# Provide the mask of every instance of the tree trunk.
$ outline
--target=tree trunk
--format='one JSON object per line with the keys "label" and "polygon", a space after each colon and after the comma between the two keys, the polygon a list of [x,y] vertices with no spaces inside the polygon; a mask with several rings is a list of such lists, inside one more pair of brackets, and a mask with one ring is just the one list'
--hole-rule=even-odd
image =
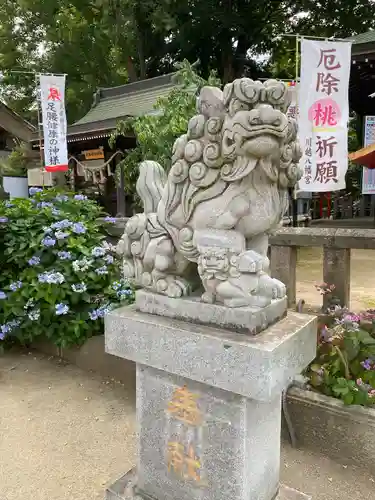
{"label": "tree trunk", "polygon": [[129,83],[134,82],[138,80],[137,74],[135,69],[133,61],[131,56],[128,56],[126,60],[126,66],[128,75]]}

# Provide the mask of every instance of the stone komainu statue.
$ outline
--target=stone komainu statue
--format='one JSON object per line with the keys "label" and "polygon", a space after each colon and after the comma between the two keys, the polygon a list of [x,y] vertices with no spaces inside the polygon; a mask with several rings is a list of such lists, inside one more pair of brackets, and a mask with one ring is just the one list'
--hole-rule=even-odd
{"label": "stone komainu statue", "polygon": [[270,80],[263,83],[243,77],[226,86],[223,91],[213,87],[202,87],[197,103],[197,114],[189,121],[187,133],[176,139],[172,153],[172,166],[168,175],[158,163],[151,161],[141,162],[136,188],[144,206],[144,213],[133,216],[127,223],[124,234],[118,245],[118,253],[122,256],[124,277],[145,289],[172,297],[179,297],[202,291],[202,300],[211,303],[217,302],[230,307],[250,306],[265,307],[274,299],[282,299],[286,292],[283,283],[268,276],[268,233],[279,225],[288,206],[288,188],[294,186],[301,176],[298,164],[301,156],[296,122],[285,115],[290,102],[288,87],[280,81]]}

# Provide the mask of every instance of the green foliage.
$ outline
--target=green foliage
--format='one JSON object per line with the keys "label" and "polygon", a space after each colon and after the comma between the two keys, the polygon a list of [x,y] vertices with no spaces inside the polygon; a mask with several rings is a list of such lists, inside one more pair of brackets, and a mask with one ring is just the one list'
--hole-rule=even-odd
{"label": "green foliage", "polygon": [[325,325],[321,326],[318,333],[318,343],[317,356],[306,372],[309,381],[312,388],[326,395],[340,399],[347,405],[355,404],[369,406],[375,404],[375,339],[372,334],[375,317],[375,311],[370,311],[357,315],[349,312],[345,309],[335,305],[330,311]]}
{"label": "green foliage", "polygon": [[0,257],[0,338],[15,339],[26,345],[41,335],[48,337],[57,345],[64,347],[75,344],[82,344],[88,337],[102,332],[104,313],[121,302],[130,303],[133,299],[133,290],[120,280],[119,265],[110,247],[103,241],[105,228],[109,222],[97,222],[102,210],[99,206],[82,195],[65,194],[53,189],[44,191],[31,187],[33,195],[30,199],[20,199],[0,203],[0,243],[3,250]]}
{"label": "green foliage", "polygon": [[27,177],[27,168],[30,161],[27,148],[25,144],[18,144],[14,149],[9,155],[9,156],[0,163],[0,176],[23,177]]}
{"label": "green foliage", "polygon": [[220,81],[213,71],[207,81],[199,76],[189,62],[185,61],[178,66],[179,69],[175,76],[175,80],[178,85],[170,91],[166,97],[160,98],[154,107],[155,113],[134,118],[119,122],[115,132],[111,138],[111,145],[115,143],[117,135],[125,135],[130,131],[134,131],[137,141],[136,148],[129,152],[126,157],[121,163],[125,178],[125,185],[127,193],[133,192],[138,174],[138,164],[144,160],[154,160],[161,164],[166,170],[170,169],[173,144],[178,137],[186,132],[189,120],[196,112],[196,97],[203,85],[213,85],[220,86]]}
{"label": "green foliage", "polygon": [[68,73],[67,99],[68,119],[71,124],[89,109],[95,88],[113,86],[170,72],[178,60],[199,61],[203,76],[207,77],[212,69],[216,69],[224,82],[245,75],[255,78],[266,76],[265,68],[257,56],[273,54],[269,68],[276,77],[294,77],[294,40],[289,38],[275,39],[280,33],[297,33],[308,35],[345,37],[371,29],[375,23],[372,0],[333,0],[324,3],[313,0],[266,0],[255,2],[239,0],[97,0],[90,2],[83,0],[60,0],[56,2],[41,0],[3,0],[0,12],[0,69],[3,78],[1,86],[2,98],[17,111],[24,112],[29,119],[36,123],[36,111],[31,106],[35,98],[35,75],[21,72],[47,72]]}

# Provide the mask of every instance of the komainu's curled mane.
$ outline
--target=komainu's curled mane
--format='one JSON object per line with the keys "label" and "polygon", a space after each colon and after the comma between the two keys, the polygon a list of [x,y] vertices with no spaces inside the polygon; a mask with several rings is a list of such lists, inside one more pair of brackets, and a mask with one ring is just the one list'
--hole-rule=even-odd
{"label": "komainu's curled mane", "polygon": [[[283,285],[268,276],[268,233],[279,224],[288,206],[287,188],[295,185],[301,175],[298,166],[301,153],[297,137],[296,121],[287,118],[286,111],[290,103],[288,88],[284,83],[274,80],[263,83],[243,78],[226,85],[223,92],[215,87],[203,87],[197,102],[197,114],[189,121],[187,133],[176,139],[172,153],[172,166],[167,176],[159,164],[148,161],[141,163],[137,191],[144,204],[144,213],[130,218],[119,246],[119,251],[123,257],[125,277],[134,281],[137,285],[174,297],[188,294],[195,288],[203,285],[206,291],[202,300],[218,301],[232,307],[255,304],[262,305],[286,293]],[[236,272],[247,276],[247,285],[236,283],[244,300],[232,301],[218,293],[206,294],[213,282],[207,284],[202,266],[202,252],[207,252],[206,238],[211,241],[209,265],[215,266],[213,255],[233,254],[231,234],[236,241],[242,240],[235,253],[240,257],[246,254],[246,268]],[[197,262],[199,265],[199,280],[197,272]]]}

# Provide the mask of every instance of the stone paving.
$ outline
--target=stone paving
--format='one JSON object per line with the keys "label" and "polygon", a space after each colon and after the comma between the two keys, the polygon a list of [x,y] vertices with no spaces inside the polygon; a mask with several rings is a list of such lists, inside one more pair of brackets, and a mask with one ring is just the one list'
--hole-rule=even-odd
{"label": "stone paving", "polygon": [[[135,414],[134,394],[125,391],[122,385],[38,354],[25,354],[13,353],[0,357],[0,500],[103,500],[105,487],[113,482],[134,465],[136,459]],[[312,495],[314,500],[370,500],[374,498],[375,479],[365,472],[351,466],[343,467],[324,457],[293,449],[284,444],[282,456],[282,479],[284,483]]]}
{"label": "stone paving", "polygon": [[[374,286],[375,278],[375,250],[352,250],[351,255],[351,310],[356,311],[375,308]],[[302,248],[298,250],[297,273],[297,300],[304,299],[307,304],[317,305],[321,303],[321,298],[313,284],[322,282],[323,266],[322,248]]]}

